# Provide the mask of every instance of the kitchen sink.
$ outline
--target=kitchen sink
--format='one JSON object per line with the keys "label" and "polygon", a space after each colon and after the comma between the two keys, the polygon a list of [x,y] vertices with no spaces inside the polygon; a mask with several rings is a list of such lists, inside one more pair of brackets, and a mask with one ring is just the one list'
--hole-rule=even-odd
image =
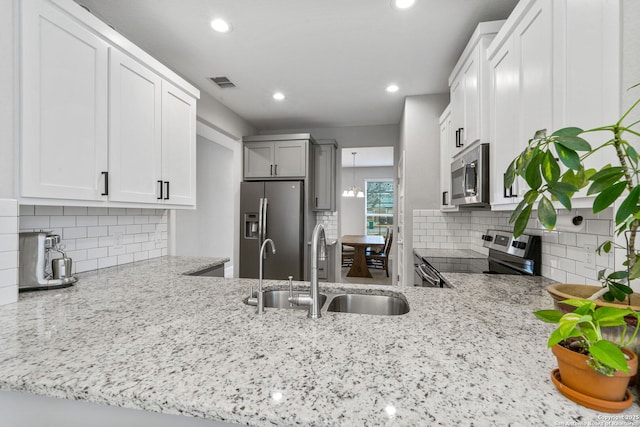
{"label": "kitchen sink", "polygon": [[[334,293],[320,294],[320,303],[321,311],[328,312],[361,314],[390,316],[407,314],[411,310],[408,303],[401,293],[391,293],[391,295],[376,295],[360,293],[356,290],[348,290],[344,293]],[[288,301],[289,294],[288,290],[270,290],[265,292],[264,301],[266,308],[294,309],[299,310],[308,310],[307,306],[290,305]]]}
{"label": "kitchen sink", "polygon": [[344,294],[335,296],[328,305],[327,311],[332,312],[378,315],[401,315],[409,312],[409,306],[407,302],[398,296],[358,294]]}
{"label": "kitchen sink", "polygon": [[[264,299],[265,307],[274,308],[290,308],[297,309],[306,310],[309,308],[305,306],[298,306],[294,304],[292,308],[288,301],[289,294],[288,290],[272,290],[265,292]],[[327,296],[323,294],[320,294],[320,306],[324,305],[327,299]]]}

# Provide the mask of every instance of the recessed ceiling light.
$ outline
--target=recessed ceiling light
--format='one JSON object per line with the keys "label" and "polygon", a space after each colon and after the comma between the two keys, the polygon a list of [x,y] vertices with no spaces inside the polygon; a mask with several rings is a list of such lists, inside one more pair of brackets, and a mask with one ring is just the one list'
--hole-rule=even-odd
{"label": "recessed ceiling light", "polygon": [[409,8],[415,4],[415,0],[393,0],[392,3],[393,6],[398,9],[405,9]]}
{"label": "recessed ceiling light", "polygon": [[392,84],[386,87],[386,91],[392,93],[397,92],[399,89],[398,85]]}
{"label": "recessed ceiling light", "polygon": [[212,29],[218,32],[225,33],[230,31],[231,30],[231,26],[224,20],[220,18],[218,18],[211,21],[211,25]]}
{"label": "recessed ceiling light", "polygon": [[284,94],[280,92],[277,92],[273,94],[273,99],[280,101],[285,99],[285,95]]}

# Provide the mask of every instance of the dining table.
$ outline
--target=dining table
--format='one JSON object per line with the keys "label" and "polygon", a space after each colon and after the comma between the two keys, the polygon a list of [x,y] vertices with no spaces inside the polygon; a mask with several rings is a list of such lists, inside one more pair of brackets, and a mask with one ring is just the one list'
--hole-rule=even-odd
{"label": "dining table", "polygon": [[354,258],[350,269],[347,275],[349,277],[364,277],[371,278],[372,276],[368,268],[366,260],[366,250],[368,247],[373,248],[380,248],[384,246],[384,237],[377,235],[344,235],[341,239],[341,245],[350,246],[354,248]]}

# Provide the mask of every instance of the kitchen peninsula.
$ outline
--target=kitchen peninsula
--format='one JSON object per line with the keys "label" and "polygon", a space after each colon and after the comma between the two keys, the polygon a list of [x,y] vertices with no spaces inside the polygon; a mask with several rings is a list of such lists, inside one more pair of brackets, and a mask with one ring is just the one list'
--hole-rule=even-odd
{"label": "kitchen peninsula", "polygon": [[[319,290],[356,289],[370,293],[397,291],[406,296],[411,312],[400,316],[375,316],[324,312],[318,321],[307,320],[305,310],[268,309],[264,316],[255,315],[255,308],[242,303],[253,280],[189,276],[184,274],[209,267],[220,259],[167,257],[81,274],[77,286],[50,292],[22,294],[18,303],[0,307],[0,389],[175,414],[249,425],[413,426],[420,425],[549,425],[581,421],[597,421],[600,413],[579,406],[560,395],[548,377],[556,362],[545,346],[550,326],[536,320],[531,311],[552,305],[544,288],[549,279],[473,274],[447,274],[452,289],[325,284]],[[286,281],[266,281],[267,288],[286,287]],[[636,403],[623,414],[639,416],[640,408]],[[297,289],[309,285],[295,282]]]}

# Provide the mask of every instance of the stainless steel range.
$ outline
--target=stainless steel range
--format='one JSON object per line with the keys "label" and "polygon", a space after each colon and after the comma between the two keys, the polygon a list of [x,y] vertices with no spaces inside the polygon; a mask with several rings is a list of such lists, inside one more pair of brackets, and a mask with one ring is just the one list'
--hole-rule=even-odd
{"label": "stainless steel range", "polygon": [[415,256],[415,285],[429,287],[449,287],[450,285],[440,273],[448,273],[452,272],[461,273],[505,274],[518,275],[540,275],[541,263],[541,247],[540,236],[523,235],[515,239],[510,232],[489,229],[482,237],[483,247],[488,248],[488,255],[486,256],[470,250],[429,250],[427,256]]}

